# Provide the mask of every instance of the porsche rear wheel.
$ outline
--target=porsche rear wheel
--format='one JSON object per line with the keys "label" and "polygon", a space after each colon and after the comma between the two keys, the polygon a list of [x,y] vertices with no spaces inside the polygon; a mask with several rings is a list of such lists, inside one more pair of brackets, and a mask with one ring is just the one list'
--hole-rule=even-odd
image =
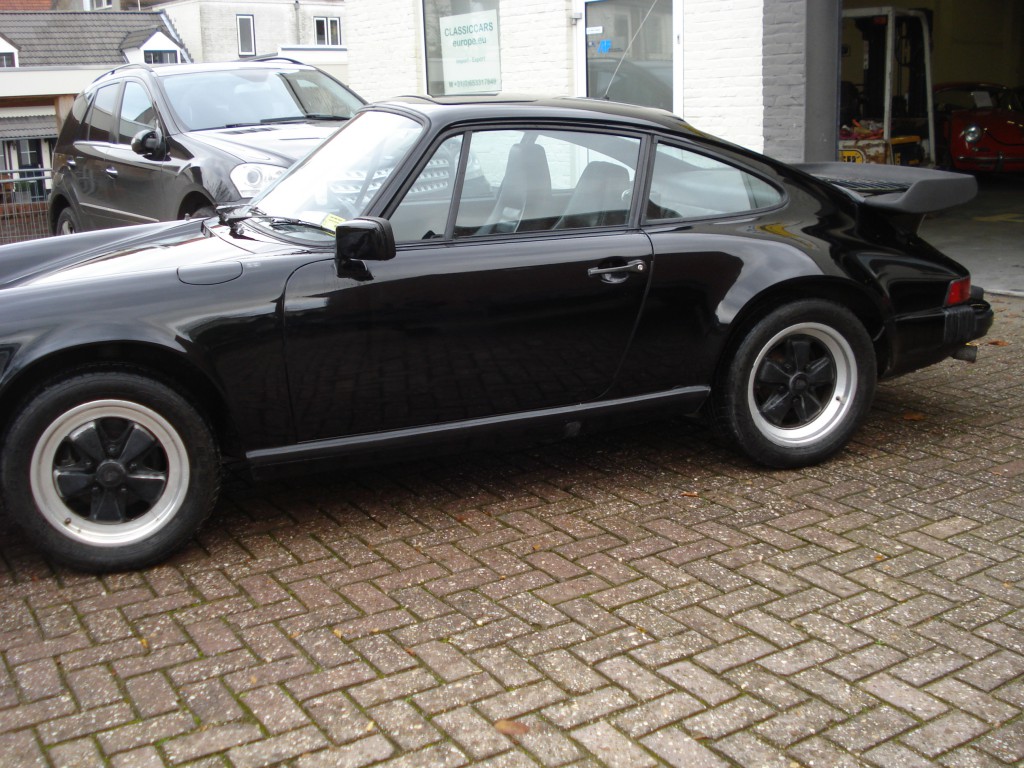
{"label": "porsche rear wheel", "polygon": [[51,383],[29,400],[12,425],[4,445],[5,502],[12,515],[54,560],[83,570],[113,570],[142,567],[161,560],[183,545],[194,534],[213,508],[219,485],[219,458],[212,434],[200,413],[175,390],[136,372],[89,372]]}
{"label": "porsche rear wheel", "polygon": [[876,362],[872,343],[863,325],[849,310],[828,301],[803,300],[782,306],[757,322],[740,343],[717,392],[716,419],[737,446],[755,461],[778,468],[798,467],[822,461],[845,446],[869,410],[876,384]]}

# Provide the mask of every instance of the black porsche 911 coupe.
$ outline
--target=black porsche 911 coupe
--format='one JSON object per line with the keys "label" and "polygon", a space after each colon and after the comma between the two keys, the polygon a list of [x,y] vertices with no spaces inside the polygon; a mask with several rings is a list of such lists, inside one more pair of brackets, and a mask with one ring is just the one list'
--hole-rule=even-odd
{"label": "black porsche 911 coupe", "polygon": [[976,191],[972,177],[902,168],[791,167],[702,134],[667,112],[578,99],[520,100],[495,97],[445,101],[411,97],[366,107],[337,134],[246,206],[220,211],[217,217],[55,237],[0,249],[0,388],[3,498],[8,512],[54,560],[88,570],[139,567],[162,559],[189,539],[214,506],[223,462],[236,462],[256,471],[278,464],[318,460],[360,461],[441,443],[466,444],[513,432],[542,436],[571,435],[622,415],[708,414],[749,457],[770,467],[793,467],[823,460],[843,448],[870,406],[877,381],[954,357],[967,359],[992,322],[992,312],[965,270],[914,234],[922,213],[969,199]]}

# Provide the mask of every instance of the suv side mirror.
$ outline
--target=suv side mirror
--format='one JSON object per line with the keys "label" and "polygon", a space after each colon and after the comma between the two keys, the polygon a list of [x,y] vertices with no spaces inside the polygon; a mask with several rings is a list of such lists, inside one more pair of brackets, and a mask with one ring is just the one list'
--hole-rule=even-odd
{"label": "suv side mirror", "polygon": [[374,217],[364,217],[350,220],[336,227],[336,252],[335,259],[339,277],[352,275],[353,269],[358,271],[364,261],[383,261],[393,259],[396,254],[395,240],[390,222],[386,219]]}
{"label": "suv side mirror", "polygon": [[136,134],[133,138],[131,144],[132,151],[148,159],[155,160],[163,159],[167,154],[167,147],[166,142],[159,129],[146,129]]}

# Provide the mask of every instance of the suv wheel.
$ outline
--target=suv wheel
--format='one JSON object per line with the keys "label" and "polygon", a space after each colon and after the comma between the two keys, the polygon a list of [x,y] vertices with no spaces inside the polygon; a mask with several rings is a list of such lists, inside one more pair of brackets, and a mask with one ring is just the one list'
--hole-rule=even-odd
{"label": "suv wheel", "polygon": [[73,234],[80,231],[80,226],[73,209],[69,207],[65,207],[60,213],[55,224],[54,235],[64,235]]}

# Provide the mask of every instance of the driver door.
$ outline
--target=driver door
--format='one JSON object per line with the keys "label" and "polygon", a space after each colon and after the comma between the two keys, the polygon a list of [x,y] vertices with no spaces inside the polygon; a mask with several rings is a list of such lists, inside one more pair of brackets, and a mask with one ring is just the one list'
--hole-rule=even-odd
{"label": "driver door", "polygon": [[[610,388],[639,315],[650,272],[652,248],[647,236],[626,224],[641,144],[640,138],[562,131],[502,131],[449,136],[413,174],[390,216],[399,248],[392,261],[367,263],[365,273],[338,277],[334,261],[315,262],[296,271],[287,284],[285,306],[288,371],[298,440],[307,441],[518,414],[597,400]],[[597,196],[584,170],[595,160],[623,187],[602,185]],[[545,159],[548,166],[512,167],[527,156]]]}

